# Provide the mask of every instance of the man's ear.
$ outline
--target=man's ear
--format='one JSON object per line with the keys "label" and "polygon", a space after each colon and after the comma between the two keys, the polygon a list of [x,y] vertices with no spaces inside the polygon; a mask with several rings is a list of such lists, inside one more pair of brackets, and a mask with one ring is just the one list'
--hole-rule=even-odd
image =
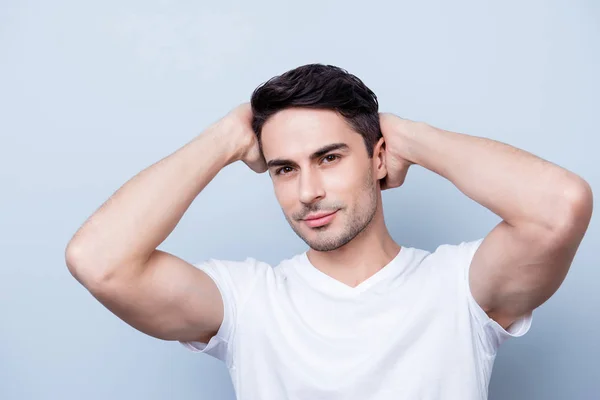
{"label": "man's ear", "polygon": [[387,176],[386,155],[386,150],[385,141],[383,137],[378,140],[378,141],[374,147],[373,152],[373,163],[374,169],[376,176],[375,175],[376,180],[381,180]]}

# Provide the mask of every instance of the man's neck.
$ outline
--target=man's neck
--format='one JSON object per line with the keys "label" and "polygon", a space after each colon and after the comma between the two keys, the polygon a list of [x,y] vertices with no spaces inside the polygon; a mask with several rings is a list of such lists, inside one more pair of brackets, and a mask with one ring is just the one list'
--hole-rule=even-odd
{"label": "man's neck", "polygon": [[350,242],[338,249],[326,252],[321,252],[310,249],[307,254],[311,264],[324,273],[348,286],[355,287],[391,262],[398,254],[401,248],[393,239],[389,233],[381,215],[376,215],[371,224]]}

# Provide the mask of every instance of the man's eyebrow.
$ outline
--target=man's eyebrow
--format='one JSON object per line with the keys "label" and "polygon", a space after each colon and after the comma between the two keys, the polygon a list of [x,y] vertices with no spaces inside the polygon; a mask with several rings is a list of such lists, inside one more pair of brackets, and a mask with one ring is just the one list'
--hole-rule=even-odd
{"label": "man's eyebrow", "polygon": [[[317,159],[332,151],[337,150],[342,150],[346,151],[349,150],[349,146],[344,143],[334,143],[325,146],[317,150],[311,154],[310,159],[312,160]],[[297,163],[291,160],[285,159],[273,159],[268,162],[267,165],[270,168],[280,166],[292,166],[297,167]]]}
{"label": "man's eyebrow", "polygon": [[274,159],[266,163],[268,168],[283,166],[297,166],[297,165],[294,161],[290,160],[282,159]]}
{"label": "man's eyebrow", "polygon": [[336,143],[328,145],[327,145],[319,149],[313,153],[309,158],[314,159],[319,158],[328,153],[335,150],[345,150],[345,151],[349,150],[349,146],[347,144],[343,143]]}

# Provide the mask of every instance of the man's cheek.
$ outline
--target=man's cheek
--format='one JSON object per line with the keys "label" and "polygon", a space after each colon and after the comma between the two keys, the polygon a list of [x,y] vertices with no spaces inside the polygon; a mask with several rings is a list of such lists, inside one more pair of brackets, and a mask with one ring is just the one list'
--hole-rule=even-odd
{"label": "man's cheek", "polygon": [[324,182],[324,187],[325,191],[328,195],[341,194],[352,190],[352,185],[353,179],[352,175],[337,174],[337,175],[328,177]]}
{"label": "man's cheek", "polygon": [[287,215],[293,214],[294,205],[298,202],[295,196],[295,193],[290,190],[286,190],[282,188],[275,191],[275,195],[281,207]]}

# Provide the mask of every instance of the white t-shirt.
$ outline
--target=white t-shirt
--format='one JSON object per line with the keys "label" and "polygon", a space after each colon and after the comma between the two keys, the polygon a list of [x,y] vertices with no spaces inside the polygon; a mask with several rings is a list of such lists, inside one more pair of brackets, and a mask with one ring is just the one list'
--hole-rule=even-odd
{"label": "white t-shirt", "polygon": [[195,264],[214,280],[221,293],[225,307],[223,323],[217,333],[208,343],[182,342],[189,350],[205,353],[223,361],[228,368],[238,400],[307,400],[372,400],[487,399],[490,376],[498,348],[507,339],[524,335],[531,327],[532,313],[515,322],[507,331],[488,316],[473,298],[468,285],[468,271],[472,257],[483,239],[452,245],[441,245],[433,252],[403,246],[397,256],[386,266],[354,288],[336,280],[312,266],[305,252],[283,261],[275,267],[251,258],[241,262],[214,260]]}

